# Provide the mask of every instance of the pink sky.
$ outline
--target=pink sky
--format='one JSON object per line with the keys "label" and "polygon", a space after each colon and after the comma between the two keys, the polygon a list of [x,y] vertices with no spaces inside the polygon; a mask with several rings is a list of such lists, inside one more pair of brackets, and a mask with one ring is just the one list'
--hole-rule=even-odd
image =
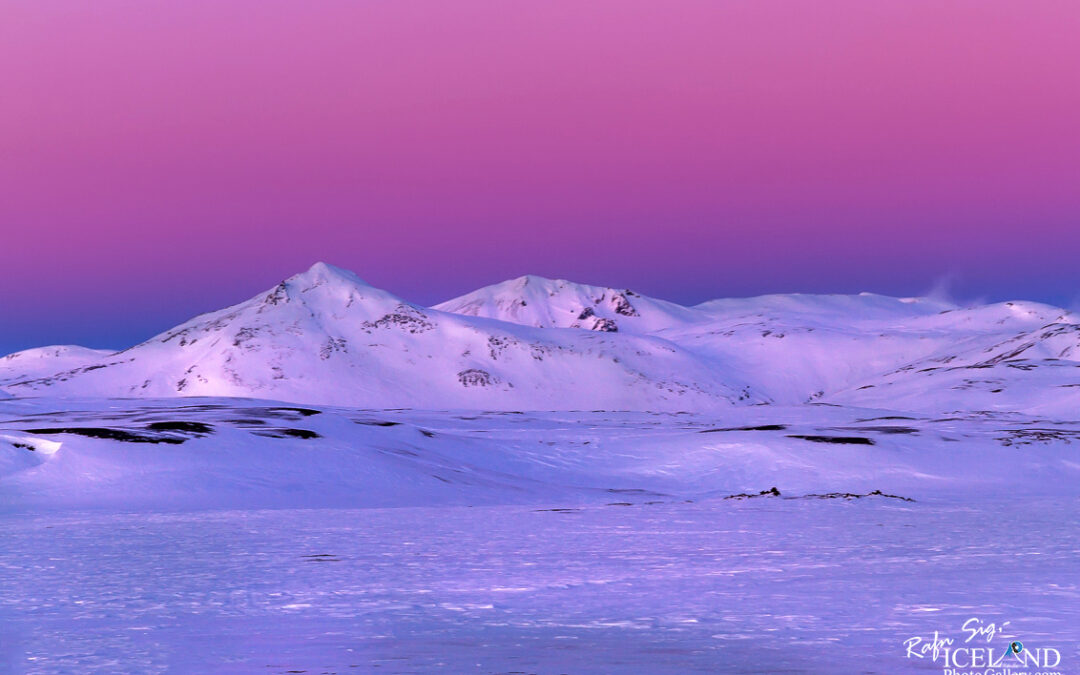
{"label": "pink sky", "polygon": [[419,302],[435,301],[525,272],[623,286],[679,301],[780,291],[919,293],[947,275],[963,294],[1073,302],[1080,286],[1080,3],[922,0],[509,2],[190,0],[7,1],[0,8],[0,252],[6,281],[0,294],[0,352],[49,341],[123,346],[202,311],[239,301],[320,259],[353,269],[368,281]]}

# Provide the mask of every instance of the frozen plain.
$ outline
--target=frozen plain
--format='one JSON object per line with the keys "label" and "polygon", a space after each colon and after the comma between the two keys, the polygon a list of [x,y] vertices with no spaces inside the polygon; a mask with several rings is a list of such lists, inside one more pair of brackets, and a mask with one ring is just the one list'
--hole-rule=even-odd
{"label": "frozen plain", "polygon": [[[169,399],[136,401],[19,399],[3,403],[0,433],[11,448],[4,457],[0,525],[0,671],[19,673],[154,672],[258,673],[670,673],[715,672],[869,673],[942,672],[940,664],[905,657],[904,640],[937,632],[957,637],[964,621],[1010,622],[1008,636],[1061,651],[1060,672],[1075,672],[1080,659],[1080,596],[1076,424],[1002,413],[943,417],[821,405],[734,409],[726,414],[424,412],[298,407],[261,400]],[[126,441],[53,431],[57,429],[128,430]],[[724,499],[777,486],[781,496]],[[868,494],[878,489],[887,496],[813,498],[830,493]],[[11,444],[43,444],[34,452]]]}

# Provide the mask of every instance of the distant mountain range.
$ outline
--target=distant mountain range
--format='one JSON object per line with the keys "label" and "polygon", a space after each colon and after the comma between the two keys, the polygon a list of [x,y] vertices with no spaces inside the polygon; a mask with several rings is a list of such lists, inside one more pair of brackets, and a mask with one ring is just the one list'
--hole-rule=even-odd
{"label": "distant mountain range", "polygon": [[143,343],[116,353],[71,346],[31,349],[0,358],[0,389],[13,396],[122,397],[233,396],[360,407],[385,408],[708,411],[737,405],[835,403],[894,409],[1061,411],[1080,404],[1080,322],[1074,313],[1038,303],[1016,302],[965,308],[925,298],[900,299],[874,295],[782,295],[716,300],[689,308],[629,291],[526,276],[491,286],[426,309],[371,286],[348,271],[320,263],[246,302],[193,319]]}

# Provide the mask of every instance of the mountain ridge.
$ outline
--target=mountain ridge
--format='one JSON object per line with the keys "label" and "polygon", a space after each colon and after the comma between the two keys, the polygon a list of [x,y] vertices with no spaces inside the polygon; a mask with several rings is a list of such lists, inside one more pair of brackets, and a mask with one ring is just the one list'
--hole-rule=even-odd
{"label": "mountain ridge", "polygon": [[427,308],[370,285],[351,271],[318,263],[241,303],[195,317],[132,347],[114,353],[68,346],[27,350],[0,359],[0,390],[14,396],[237,396],[358,406],[508,409],[586,409],[703,410],[735,404],[840,402],[848,405],[983,408],[1067,406],[1080,394],[1080,334],[1074,313],[1037,302],[1010,302],[964,308],[940,300],[873,295],[778,295],[716,300],[689,308],[626,290],[526,275]]}
{"label": "mountain ridge", "polygon": [[50,376],[3,380],[3,387],[13,395],[178,396],[249,396],[306,402],[375,407],[447,407],[582,408],[599,407],[675,409],[720,406],[756,400],[745,384],[730,379],[715,361],[701,360],[660,338],[579,331],[553,332],[483,318],[457,315],[415,305],[369,285],[352,273],[321,263],[242,303],[191,319],[140,344]]}

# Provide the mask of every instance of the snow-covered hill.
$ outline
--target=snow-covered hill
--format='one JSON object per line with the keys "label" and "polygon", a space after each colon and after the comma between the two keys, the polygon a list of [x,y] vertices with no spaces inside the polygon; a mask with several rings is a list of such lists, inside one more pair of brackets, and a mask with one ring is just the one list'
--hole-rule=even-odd
{"label": "snow-covered hill", "polygon": [[29,349],[11,354],[0,358],[0,387],[8,381],[53,375],[68,370],[75,370],[96,362],[112,353],[106,350],[98,350],[72,345],[62,345]]}
{"label": "snow-covered hill", "polygon": [[641,334],[707,319],[707,314],[697,310],[640,295],[632,291],[583,284],[528,275],[486,287],[435,306],[438,310],[470,316],[482,317],[529,326],[544,328],[557,327],[609,332],[628,332]]}
{"label": "snow-covered hill", "polygon": [[912,321],[909,329],[934,347],[924,357],[912,360],[890,371],[854,384],[845,390],[837,392],[830,400],[861,405],[881,405],[910,410],[1004,410],[1046,414],[1072,413],[1080,404],[1080,316],[1058,308],[1031,302],[1008,302],[967,309],[959,309]]}
{"label": "snow-covered hill", "polygon": [[369,285],[352,273],[321,263],[247,302],[196,318],[128,350],[102,356],[77,368],[46,376],[36,373],[6,381],[5,389],[18,396],[252,396],[289,401],[387,408],[397,407],[513,409],[705,409],[757,401],[748,387],[717,359],[702,359],[663,339],[626,334],[580,331],[551,331],[419,307]]}

